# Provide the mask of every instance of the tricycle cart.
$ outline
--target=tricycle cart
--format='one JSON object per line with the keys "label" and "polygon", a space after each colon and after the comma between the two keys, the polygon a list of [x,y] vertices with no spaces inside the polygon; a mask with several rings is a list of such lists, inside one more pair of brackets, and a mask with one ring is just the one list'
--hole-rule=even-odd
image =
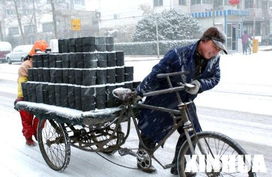
{"label": "tricycle cart", "polygon": [[[71,154],[70,147],[71,146],[87,151],[95,152],[112,153],[119,149],[120,147],[125,141],[128,136],[128,131],[124,132],[123,131],[120,123],[126,121],[123,115],[124,113],[122,106],[113,108],[107,108],[99,110],[87,111],[85,112],[77,110],[40,103],[34,103],[25,101],[21,101],[15,106],[19,109],[27,110],[39,118],[37,138],[40,150],[44,159],[50,168],[59,171],[64,170],[69,163]],[[126,124],[129,124],[128,120]]]}
{"label": "tricycle cart", "polygon": [[[179,177],[206,176],[210,177],[225,176],[243,176],[256,177],[255,173],[251,171],[251,163],[245,157],[246,153],[244,149],[232,139],[220,133],[214,132],[207,132],[205,131],[197,133],[192,125],[190,117],[188,113],[188,105],[193,102],[182,102],[179,95],[179,91],[186,89],[188,87],[193,87],[193,85],[180,82],[180,86],[174,87],[170,84],[168,89],[161,90],[144,93],[144,96],[150,96],[174,92],[180,101],[177,105],[178,109],[172,109],[143,104],[139,99],[130,89],[124,88],[117,88],[112,91],[113,95],[123,103],[120,106],[111,108],[99,109],[88,111],[81,111],[73,109],[37,103],[26,102],[24,101],[16,103],[16,109],[23,109],[28,111],[39,117],[40,121],[38,127],[38,141],[41,152],[47,164],[53,169],[59,171],[64,170],[68,165],[70,158],[70,145],[83,150],[95,152],[112,153],[118,151],[121,156],[126,155],[131,155],[137,157],[137,167],[143,170],[150,168],[152,165],[152,160],[154,160],[165,169],[177,166]],[[174,122],[173,126],[165,137],[152,149],[146,147],[140,135],[140,131],[137,127],[137,110],[143,108],[166,112],[172,115]],[[196,154],[196,162],[200,161],[199,157],[210,157],[202,159],[205,164],[210,164],[209,159],[222,161],[223,157],[229,156],[242,157],[235,159],[235,163],[240,160],[250,168],[245,174],[239,171],[227,171],[223,168],[217,169],[213,169],[210,171],[186,171],[187,160],[186,157]],[[182,127],[186,136],[186,140],[180,149],[178,157],[177,164],[163,164],[155,157],[154,152],[163,145],[168,138],[176,131],[178,127]],[[125,142],[129,134],[131,121],[134,124],[140,143],[139,149],[135,153],[132,149],[121,147]],[[169,81],[171,76],[180,75],[185,74],[181,72],[174,73],[160,74],[156,77],[165,78]]]}

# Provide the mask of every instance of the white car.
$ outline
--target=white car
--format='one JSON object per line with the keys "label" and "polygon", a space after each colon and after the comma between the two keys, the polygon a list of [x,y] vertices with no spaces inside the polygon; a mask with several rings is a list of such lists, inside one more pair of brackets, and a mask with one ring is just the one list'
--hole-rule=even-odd
{"label": "white car", "polygon": [[6,55],[11,52],[12,47],[10,43],[9,42],[1,41],[0,44],[0,62],[2,63],[6,61]]}
{"label": "white car", "polygon": [[34,45],[18,45],[20,46],[16,46],[10,53],[6,55],[6,59],[9,64],[12,64],[12,62],[23,62],[25,57],[26,57],[31,50],[33,46]]}

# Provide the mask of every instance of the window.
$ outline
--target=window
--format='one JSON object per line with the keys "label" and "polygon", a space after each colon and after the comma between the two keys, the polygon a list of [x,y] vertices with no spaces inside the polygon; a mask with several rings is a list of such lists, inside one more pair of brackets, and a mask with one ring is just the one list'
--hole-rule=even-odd
{"label": "window", "polygon": [[116,14],[114,14],[113,17],[113,19],[118,19],[118,15]]}
{"label": "window", "polygon": [[84,0],[74,0],[74,4],[81,5],[85,5]]}
{"label": "window", "polygon": [[53,23],[51,22],[47,23],[43,23],[42,25],[42,28],[43,32],[52,32],[53,30]]}
{"label": "window", "polygon": [[253,8],[253,6],[254,0],[249,0],[245,1],[245,8]]}
{"label": "window", "polygon": [[201,0],[191,0],[191,5],[201,4]]}
{"label": "window", "polygon": [[214,7],[219,7],[223,6],[223,1],[221,0],[214,0]]}
{"label": "window", "polygon": [[[58,3],[65,3],[65,0],[53,0],[53,2]],[[51,0],[47,0],[47,4],[50,4],[51,2]]]}
{"label": "window", "polygon": [[21,0],[22,3],[32,3],[32,1],[30,0]]}
{"label": "window", "polygon": [[261,7],[263,10],[267,10],[268,8],[268,2],[264,1],[263,1],[261,5],[263,6]]}
{"label": "window", "polygon": [[35,25],[25,25],[24,28],[24,32],[27,33],[34,33],[35,31]]}
{"label": "window", "polygon": [[179,0],[179,5],[186,5],[186,0]]}
{"label": "window", "polygon": [[8,29],[9,35],[14,35],[19,34],[19,30],[18,27],[9,27]]}
{"label": "window", "polygon": [[154,7],[161,6],[163,6],[163,0],[154,0],[153,3],[154,3]]}
{"label": "window", "polygon": [[202,0],[202,3],[205,4],[213,4],[213,0]]}
{"label": "window", "polygon": [[15,10],[10,9],[6,9],[6,14],[9,15],[14,15],[15,14]]}
{"label": "window", "polygon": [[21,9],[19,13],[22,15],[32,15],[33,13],[33,9]]}

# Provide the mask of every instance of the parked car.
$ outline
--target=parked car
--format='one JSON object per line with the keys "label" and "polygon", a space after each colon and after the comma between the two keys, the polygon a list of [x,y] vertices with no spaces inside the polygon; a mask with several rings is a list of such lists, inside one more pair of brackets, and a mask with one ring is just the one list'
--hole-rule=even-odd
{"label": "parked car", "polygon": [[20,46],[16,46],[10,53],[6,55],[6,59],[10,65],[13,62],[22,62],[24,59],[28,54],[31,50],[33,46],[34,45],[18,45]]}
{"label": "parked car", "polygon": [[5,42],[1,41],[0,44],[0,63],[2,63],[6,61],[6,55],[11,52],[12,48],[11,44],[9,42]]}

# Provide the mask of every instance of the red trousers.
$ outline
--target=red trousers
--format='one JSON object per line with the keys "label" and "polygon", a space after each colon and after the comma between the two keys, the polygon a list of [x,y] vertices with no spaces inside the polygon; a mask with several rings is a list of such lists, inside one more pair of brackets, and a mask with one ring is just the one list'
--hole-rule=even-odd
{"label": "red trousers", "polygon": [[22,110],[19,111],[21,117],[22,123],[22,128],[23,126],[22,132],[26,139],[27,138],[31,138],[33,136],[31,135],[36,135],[37,132],[38,118],[34,117],[34,115],[26,111]]}

